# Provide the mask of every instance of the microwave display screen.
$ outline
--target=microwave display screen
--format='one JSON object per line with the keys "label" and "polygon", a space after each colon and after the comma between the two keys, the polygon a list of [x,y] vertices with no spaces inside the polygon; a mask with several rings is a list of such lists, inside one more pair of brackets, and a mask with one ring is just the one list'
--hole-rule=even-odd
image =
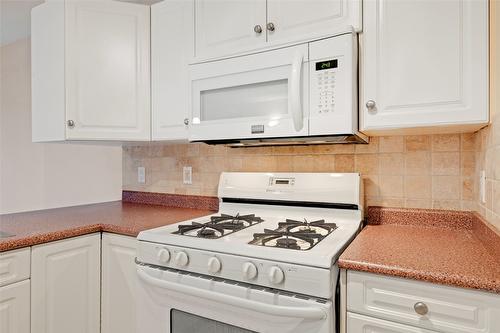
{"label": "microwave display screen", "polygon": [[332,60],[331,60],[319,62],[316,63],[316,71],[332,69],[333,68],[337,68],[338,66],[338,60],[336,59]]}

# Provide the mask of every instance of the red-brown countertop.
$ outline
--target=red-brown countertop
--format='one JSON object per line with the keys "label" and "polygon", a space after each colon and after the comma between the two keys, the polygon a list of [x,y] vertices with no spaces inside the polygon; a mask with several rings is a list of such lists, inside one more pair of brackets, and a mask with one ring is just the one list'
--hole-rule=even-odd
{"label": "red-brown countertop", "polygon": [[0,215],[0,231],[16,235],[12,237],[0,239],[0,251],[5,251],[72,237],[95,232],[104,231],[135,237],[141,231],[214,213],[212,210],[207,210],[140,204],[117,201],[113,202],[53,209],[4,215]]}
{"label": "red-brown countertop", "polygon": [[474,213],[462,212],[397,209],[370,207],[368,218],[368,224],[348,247],[340,257],[338,263],[341,268],[412,279],[460,287],[478,289],[491,292],[500,293],[500,234]]}

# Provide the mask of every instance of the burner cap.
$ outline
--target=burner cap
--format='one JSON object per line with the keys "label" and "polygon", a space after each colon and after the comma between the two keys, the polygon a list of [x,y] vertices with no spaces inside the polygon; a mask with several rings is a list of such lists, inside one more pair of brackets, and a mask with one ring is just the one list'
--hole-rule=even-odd
{"label": "burner cap", "polygon": [[276,244],[278,247],[291,248],[299,248],[298,244],[297,246],[297,241],[296,239],[286,238],[279,238],[278,240],[277,238]]}
{"label": "burner cap", "polygon": [[215,235],[215,231],[214,229],[210,229],[204,228],[198,232],[198,235],[201,237],[205,237],[209,238],[210,237],[214,237]]}

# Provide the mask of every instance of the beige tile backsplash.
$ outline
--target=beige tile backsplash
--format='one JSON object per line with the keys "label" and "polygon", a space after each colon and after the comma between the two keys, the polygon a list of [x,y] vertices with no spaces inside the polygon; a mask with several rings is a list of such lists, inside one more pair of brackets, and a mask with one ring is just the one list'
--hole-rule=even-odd
{"label": "beige tile backsplash", "polygon": [[[485,170],[486,176],[486,198],[485,203],[481,201],[478,194],[476,197],[479,213],[500,230],[500,59],[498,55],[500,54],[500,2],[496,1],[490,1],[490,34],[491,38],[490,47],[490,111],[491,125],[476,133],[476,146],[475,161],[476,179],[479,179],[479,174],[480,170]],[[472,167],[472,163],[470,160],[462,163],[470,173]]]}
{"label": "beige tile backsplash", "polygon": [[[222,171],[315,172],[358,172],[363,175],[367,205],[475,210],[478,192],[475,180],[476,173],[476,134],[448,134],[446,135],[402,136],[372,137],[369,145],[329,145],[240,148],[228,148],[224,146],[210,146],[203,144],[190,144],[131,146],[123,147],[124,189],[154,192],[216,196],[219,176]],[[182,166],[193,166],[193,185],[182,185]],[[144,166],[146,170],[146,184],[137,184],[137,166]]]}

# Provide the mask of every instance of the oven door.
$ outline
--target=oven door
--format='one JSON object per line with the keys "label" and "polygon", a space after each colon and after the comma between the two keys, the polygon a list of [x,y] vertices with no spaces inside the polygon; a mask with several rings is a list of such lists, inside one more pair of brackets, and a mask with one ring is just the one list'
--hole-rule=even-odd
{"label": "oven door", "polygon": [[310,332],[321,333],[333,333],[335,320],[332,302],[325,300],[308,297],[221,279],[207,276],[168,269],[165,270],[142,265],[137,265],[137,272],[139,279],[137,302],[137,332],[158,333],[274,333]]}
{"label": "oven door", "polygon": [[192,105],[190,141],[206,141],[240,139],[308,136],[308,112],[309,104],[308,95],[309,70],[308,61],[308,44],[295,46],[213,62],[190,65]]}

